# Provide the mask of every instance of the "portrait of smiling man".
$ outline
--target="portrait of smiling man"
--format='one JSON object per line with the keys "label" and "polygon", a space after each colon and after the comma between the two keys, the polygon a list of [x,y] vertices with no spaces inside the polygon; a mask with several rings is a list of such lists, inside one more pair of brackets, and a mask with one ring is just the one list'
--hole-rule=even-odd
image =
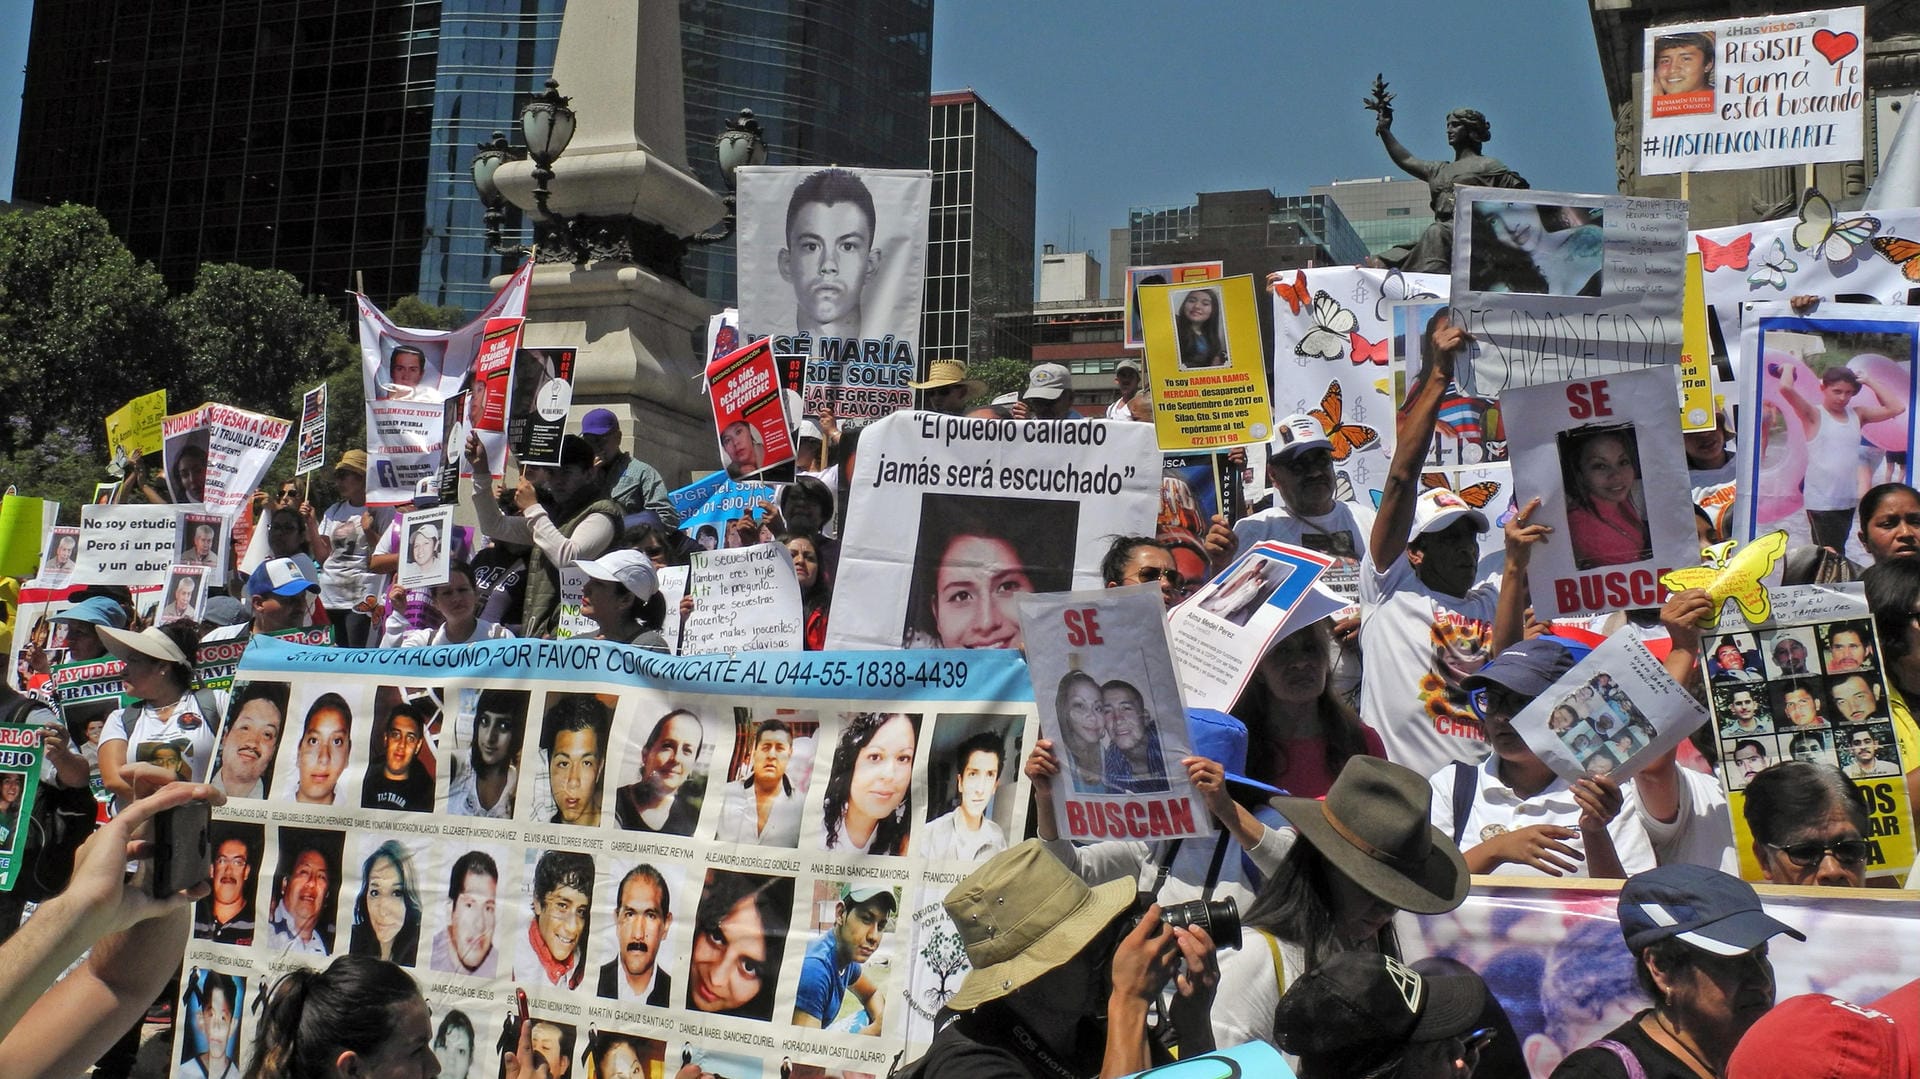
{"label": "portrait of smiling man", "polygon": [[586,940],[590,929],[594,868],[591,857],[583,853],[549,850],[541,854],[533,870],[532,912],[525,938],[517,944],[514,975],[517,980],[542,983],[561,988],[577,988],[582,981],[586,965]]}
{"label": "portrait of smiling man", "polygon": [[211,893],[197,904],[194,928],[194,938],[235,945],[251,945],[255,931],[253,869],[264,837],[261,826],[215,821],[211,827],[213,858]]}
{"label": "portrait of smiling man", "polygon": [[645,862],[628,871],[619,883],[615,911],[615,941],[618,952],[615,958],[600,966],[596,993],[599,997],[660,1007],[670,1007],[671,977],[660,965],[661,946],[672,926],[669,889],[663,874]]}
{"label": "portrait of smiling man", "polygon": [[280,831],[280,866],[275,884],[275,903],[269,919],[269,940],[276,955],[301,954],[325,957],[333,953],[335,895],[333,889],[340,876],[338,868],[344,836],[340,834],[282,827]]}

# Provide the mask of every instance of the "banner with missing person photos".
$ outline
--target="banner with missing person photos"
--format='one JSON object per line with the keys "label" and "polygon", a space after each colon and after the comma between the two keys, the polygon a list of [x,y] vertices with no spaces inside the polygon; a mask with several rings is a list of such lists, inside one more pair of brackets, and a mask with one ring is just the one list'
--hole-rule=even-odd
{"label": "banner with missing person photos", "polygon": [[516,985],[530,996],[534,1044],[557,1074],[666,1074],[688,1058],[729,1076],[884,1075],[898,1051],[916,1055],[932,1037],[931,1018],[969,969],[940,899],[973,868],[1025,833],[1028,796],[1020,764],[1038,732],[1027,669],[1017,652],[787,653],[672,658],[606,642],[509,640],[431,649],[313,649],[257,638],[239,667],[210,779],[230,797],[213,822],[214,893],[198,906],[183,981],[174,1061],[206,1064],[213,1075],[254,1039],[259,1013],[250,1003],[281,974],[347,953],[385,956],[414,972],[433,1010],[437,1054],[448,1079],[491,1079]]}

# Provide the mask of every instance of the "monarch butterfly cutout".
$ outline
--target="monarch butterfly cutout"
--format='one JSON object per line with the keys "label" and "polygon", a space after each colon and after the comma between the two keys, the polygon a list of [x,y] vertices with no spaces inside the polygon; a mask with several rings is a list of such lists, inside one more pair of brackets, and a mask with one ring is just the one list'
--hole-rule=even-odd
{"label": "monarch butterfly cutout", "polygon": [[1703,271],[1708,273],[1724,267],[1738,271],[1748,268],[1754,240],[1752,233],[1748,232],[1724,245],[1702,236],[1696,237],[1702,260]]}
{"label": "monarch butterfly cutout", "polygon": [[1870,214],[1844,220],[1836,220],[1831,202],[1816,190],[1809,190],[1800,210],[1799,221],[1791,233],[1796,250],[1811,251],[1831,264],[1845,264],[1860,255],[1860,250],[1881,228],[1881,221]]}
{"label": "monarch butterfly cutout", "polygon": [[1342,306],[1325,291],[1315,292],[1312,304],[1312,315],[1316,324],[1302,338],[1295,348],[1296,355],[1332,360],[1346,354],[1350,344],[1350,336],[1357,327],[1357,319],[1352,311]]}
{"label": "monarch butterfly cutout", "polygon": [[1910,281],[1920,281],[1920,242],[1891,236],[1872,238],[1871,246],[1890,262],[1898,265],[1903,276]]}
{"label": "monarch butterfly cutout", "polygon": [[1497,498],[1503,485],[1496,481],[1481,481],[1457,488],[1443,473],[1423,473],[1422,478],[1423,489],[1443,488],[1451,491],[1471,507],[1484,510]]}
{"label": "monarch butterfly cutout", "polygon": [[1271,287],[1274,294],[1287,301],[1290,311],[1295,315],[1299,314],[1303,306],[1311,301],[1311,296],[1303,271],[1297,271],[1294,282],[1277,281]]}
{"label": "monarch butterfly cutout", "polygon": [[1776,568],[1787,547],[1787,534],[1784,530],[1771,532],[1759,537],[1735,553],[1735,541],[1728,541],[1702,549],[1703,557],[1711,564],[1668,571],[1660,579],[1663,586],[1675,593],[1696,587],[1706,589],[1713,604],[1712,609],[1702,624],[1709,627],[1718,625],[1725,602],[1732,599],[1748,623],[1762,623],[1771,616],[1771,598],[1763,580]]}
{"label": "monarch butterfly cutout", "polygon": [[1374,428],[1359,424],[1343,422],[1344,401],[1341,386],[1337,379],[1330,383],[1319,408],[1309,410],[1309,414],[1319,421],[1332,445],[1332,456],[1335,461],[1345,461],[1356,451],[1367,449],[1379,443],[1379,434]]}

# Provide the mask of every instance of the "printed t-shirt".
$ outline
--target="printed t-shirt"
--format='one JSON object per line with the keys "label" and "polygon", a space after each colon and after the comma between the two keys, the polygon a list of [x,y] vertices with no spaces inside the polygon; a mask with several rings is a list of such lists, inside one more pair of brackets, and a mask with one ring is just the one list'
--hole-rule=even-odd
{"label": "printed t-shirt", "polygon": [[1361,570],[1363,679],[1361,717],[1383,739],[1388,759],[1429,776],[1455,759],[1475,763],[1487,754],[1484,733],[1460,683],[1489,660],[1500,578],[1497,573],[1486,577],[1461,598],[1439,593],[1421,582],[1404,552],[1384,573],[1363,560]]}

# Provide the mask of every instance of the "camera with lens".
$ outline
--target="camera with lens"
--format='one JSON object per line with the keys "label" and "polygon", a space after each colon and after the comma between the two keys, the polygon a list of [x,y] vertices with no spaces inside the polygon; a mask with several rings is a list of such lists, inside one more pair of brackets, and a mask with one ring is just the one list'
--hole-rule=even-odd
{"label": "camera with lens", "polygon": [[[1242,944],[1242,924],[1236,901],[1231,896],[1209,900],[1201,899],[1163,905],[1160,910],[1160,920],[1170,928],[1201,928],[1207,931],[1217,950],[1224,948],[1239,949]],[[1152,894],[1143,892],[1138,897],[1125,923],[1126,931],[1131,932],[1156,899]]]}

